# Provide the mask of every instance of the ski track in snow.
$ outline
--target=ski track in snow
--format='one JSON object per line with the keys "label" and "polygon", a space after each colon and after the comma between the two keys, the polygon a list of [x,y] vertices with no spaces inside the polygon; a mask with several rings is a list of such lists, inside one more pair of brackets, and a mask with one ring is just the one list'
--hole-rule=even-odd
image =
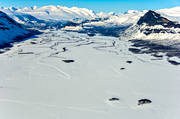
{"label": "ski track in snow", "polygon": [[42,61],[42,59],[41,59],[37,61],[37,64],[46,66],[51,68],[58,72],[59,76],[67,79],[71,79],[71,76],[63,71],[59,68],[53,65],[48,64]]}

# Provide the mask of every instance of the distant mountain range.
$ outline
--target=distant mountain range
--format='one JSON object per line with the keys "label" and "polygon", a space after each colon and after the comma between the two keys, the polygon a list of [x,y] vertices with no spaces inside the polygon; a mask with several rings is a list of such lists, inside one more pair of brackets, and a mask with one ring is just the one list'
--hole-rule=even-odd
{"label": "distant mountain range", "polygon": [[18,14],[26,14],[31,15],[39,19],[49,21],[49,20],[53,21],[68,20],[78,18],[83,18],[88,19],[96,17],[96,14],[91,10],[89,10],[85,8],[78,8],[76,7],[68,8],[64,6],[45,6],[40,8],[34,7],[29,7],[31,8],[26,7],[21,9],[19,8],[13,8],[15,7],[7,8],[1,8],[1,10],[5,12],[11,16],[14,15],[16,16]]}
{"label": "distant mountain range", "polygon": [[74,31],[83,33],[94,34],[99,33],[103,35],[109,35],[119,37],[123,39],[136,39],[149,40],[164,41],[170,43],[176,43],[176,41],[180,41],[180,7],[177,7],[169,9],[163,9],[155,11],[150,10],[148,11],[146,10],[142,11],[130,10],[124,13],[125,14],[112,12],[108,13],[95,13],[94,11],[83,8],[79,8],[75,7],[69,8],[62,6],[46,6],[39,8],[35,7],[27,8],[16,8],[12,7],[8,8],[0,8],[0,23],[0,33],[2,37],[0,44],[8,43],[13,41],[13,39],[17,39],[17,37],[22,36],[30,36],[26,34],[32,34],[32,31],[26,29],[46,30],[44,29],[59,29],[69,31]]}

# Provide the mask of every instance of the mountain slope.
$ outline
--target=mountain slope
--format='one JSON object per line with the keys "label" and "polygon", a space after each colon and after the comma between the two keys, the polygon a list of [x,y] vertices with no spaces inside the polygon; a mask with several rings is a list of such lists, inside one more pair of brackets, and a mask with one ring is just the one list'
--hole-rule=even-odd
{"label": "mountain slope", "polygon": [[[112,12],[110,13],[96,13],[90,10],[83,8],[77,8],[75,7],[69,8],[62,6],[46,6],[39,8],[35,7],[27,8],[0,8],[18,22],[25,24],[31,27],[36,27],[40,29],[44,29],[53,28],[59,29],[63,28],[62,30],[82,32],[85,33],[93,33],[91,32],[97,33],[119,37],[119,33],[122,37],[124,36],[131,39],[157,39],[161,40],[164,39],[179,40],[180,25],[172,20],[165,17],[165,13],[168,17],[168,11],[174,11],[170,9],[154,11],[151,10],[147,12],[146,10],[140,11],[130,10],[123,14],[117,14]],[[72,23],[72,25],[67,25],[67,23]],[[178,15],[177,14],[173,16],[173,18]],[[178,8],[173,8],[176,9]]]}
{"label": "mountain slope", "polygon": [[19,23],[23,25],[24,26],[34,28],[38,28],[42,26],[45,26],[46,24],[47,23],[43,20],[41,20],[29,14],[21,13],[17,12],[18,9],[16,8],[12,8],[13,7],[9,8],[0,8],[1,11],[5,13],[14,20]]}
{"label": "mountain slope", "polygon": [[[124,26],[130,25],[136,23],[138,19],[142,16],[143,16],[146,11],[140,11],[130,10],[125,13],[126,14],[110,12],[111,13],[105,13],[101,12],[99,13],[95,13],[94,11],[84,8],[79,8],[75,7],[69,8],[62,6],[46,6],[39,8],[35,7],[25,8],[1,8],[2,11],[6,13],[18,22],[22,23],[30,22],[29,16],[28,18],[27,15],[32,16],[39,20],[36,20],[33,19],[33,21],[37,22],[40,20],[41,20],[45,20],[50,22],[59,21],[68,21],[81,22],[85,20],[89,20],[101,18],[102,20],[98,21],[94,20],[96,21],[87,22],[83,25],[91,26],[89,25],[98,26],[105,26],[110,27],[108,26],[113,26],[117,25]],[[23,19],[29,19],[28,21]]]}
{"label": "mountain slope", "polygon": [[167,18],[172,21],[176,21],[180,23],[180,7],[173,7],[175,8],[162,9],[155,11],[161,14],[162,16]]}
{"label": "mountain slope", "polygon": [[164,17],[163,17],[159,14],[151,10],[149,11],[142,17],[141,17],[137,23],[138,25],[142,25],[144,22],[147,26],[151,26],[160,25],[164,27],[170,28],[174,27],[175,28],[180,28],[180,24],[179,24],[176,22],[171,21]]}
{"label": "mountain slope", "polygon": [[132,39],[152,40],[157,41],[155,42],[169,43],[173,43],[177,41],[179,42],[180,40],[180,24],[179,24],[176,22],[171,21],[164,17],[163,17],[159,14],[155,12],[150,10],[145,15],[141,17],[137,23],[137,24],[134,25],[127,29],[125,33],[123,34],[122,35],[123,38]]}
{"label": "mountain slope", "polygon": [[45,7],[37,8],[38,7],[29,8],[17,9],[16,12],[22,13],[29,14],[39,19],[46,20],[68,20],[78,18],[92,18],[96,17],[95,13],[91,10],[89,10],[85,8],[78,8],[76,7],[68,8],[64,6],[43,6]]}
{"label": "mountain slope", "polygon": [[0,47],[4,47],[3,46],[8,44],[9,43],[20,40],[23,38],[25,38],[32,35],[33,33],[30,31],[26,30],[18,23],[12,19],[6,14],[5,13],[0,11],[0,37],[1,35],[0,42]]}

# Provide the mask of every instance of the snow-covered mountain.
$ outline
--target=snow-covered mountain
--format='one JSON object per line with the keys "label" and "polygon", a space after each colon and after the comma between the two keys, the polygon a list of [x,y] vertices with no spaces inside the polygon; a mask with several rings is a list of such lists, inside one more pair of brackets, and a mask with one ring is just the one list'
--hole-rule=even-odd
{"label": "snow-covered mountain", "polygon": [[68,8],[64,6],[46,6],[39,8],[35,7],[17,8],[12,7],[8,8],[0,8],[0,10],[4,12],[10,16],[15,20],[20,23],[27,24],[25,23],[32,22],[36,22],[40,23],[44,21],[48,21],[52,22],[57,21],[68,21],[81,22],[85,20],[91,20],[99,18],[103,19],[101,20],[96,20],[89,22],[83,25],[106,26],[124,25],[128,25],[133,24],[147,11],[142,11],[130,10],[123,14],[124,13],[113,13],[115,12],[105,13],[101,12],[99,13],[95,13],[94,11],[84,8],[78,8],[76,7]]}
{"label": "snow-covered mountain", "polygon": [[167,44],[173,44],[177,42],[180,42],[180,7],[174,7],[176,8],[164,9],[154,11],[150,10],[147,12],[145,12],[144,16],[140,17],[139,18],[132,26],[128,28],[124,34],[121,34],[123,38],[125,35],[126,39],[137,39],[148,40],[152,40],[156,42],[159,42]]}
{"label": "snow-covered mountain", "polygon": [[[131,10],[127,11],[127,12],[123,14],[124,13],[113,14],[109,15],[106,17],[107,19],[103,21],[93,22],[91,22],[83,25],[89,25],[104,26],[126,26],[131,25],[137,22],[141,16],[142,16],[146,13],[146,9],[145,11],[138,11]],[[98,12],[97,14],[99,14]]]}
{"label": "snow-covered mountain", "polygon": [[0,12],[1,11],[5,13],[14,20],[24,26],[32,28],[38,28],[36,27],[40,28],[42,26],[46,26],[46,22],[43,20],[37,18],[29,14],[22,13],[18,12],[15,12],[19,9],[17,8],[12,7],[8,8],[0,8]]}
{"label": "snow-covered mountain", "polygon": [[30,33],[30,31],[26,30],[18,23],[12,19],[6,14],[0,11],[0,37],[1,35],[0,42],[0,46],[2,46],[7,43],[13,42],[15,40],[20,39],[20,37],[27,37]]}
{"label": "snow-covered mountain", "polygon": [[180,24],[177,22],[172,21],[162,16],[154,11],[150,10],[143,16],[138,20],[137,24],[134,25],[128,28],[122,36],[123,37],[127,39],[133,39],[150,40],[154,40],[155,42],[159,42],[163,41],[163,43],[173,43],[177,41],[180,41]]}
{"label": "snow-covered mountain", "polygon": [[105,35],[107,35],[119,37],[119,36],[124,37],[127,39],[139,39],[148,40],[146,39],[153,40],[163,40],[171,39],[172,42],[179,40],[179,32],[180,32],[178,23],[179,19],[180,9],[179,7],[168,9],[163,9],[155,11],[151,11],[143,10],[145,11],[130,10],[124,13],[113,13],[115,12],[105,13],[101,12],[96,14],[94,11],[83,8],[79,8],[75,7],[69,8],[62,6],[45,6],[40,8],[35,7],[23,8],[16,8],[12,7],[8,8],[0,8],[4,12],[8,14],[11,18],[20,23],[29,27],[43,29],[59,29],[67,31],[74,31],[91,34],[98,33]]}
{"label": "snow-covered mountain", "polygon": [[0,37],[1,35],[0,41],[0,45],[2,45],[6,43],[12,42],[15,38],[19,36],[23,36],[29,33],[30,32],[22,28],[22,26],[16,22],[4,13],[0,11]]}
{"label": "snow-covered mountain", "polygon": [[[99,13],[95,13],[94,11],[84,8],[80,8],[74,7],[70,8],[63,6],[56,6],[50,5],[52,6],[46,6],[39,8],[38,9],[35,5],[34,7],[16,8],[12,7],[8,8],[0,8],[0,10],[4,12],[18,21],[22,23],[23,19],[28,19],[30,20],[26,22],[34,21],[33,22],[41,20],[52,21],[63,21],[61,20],[69,21],[75,19],[86,19],[105,18],[107,19],[103,22],[104,21],[98,22],[93,22],[89,24],[98,25],[104,25],[115,24],[124,25],[135,24],[139,19],[142,16],[147,12],[147,10],[141,11],[134,10],[130,10],[124,13],[113,13],[115,12],[105,13],[101,12]],[[180,7],[176,7],[174,8],[169,9],[165,9],[157,10],[156,12],[167,18],[172,21],[180,21]],[[33,17],[35,18],[30,18],[30,14]],[[19,18],[20,16],[21,14],[21,18]]]}
{"label": "snow-covered mountain", "polygon": [[180,23],[180,7],[173,7],[175,8],[171,8],[158,10],[156,12],[160,13],[162,16],[167,18],[172,21],[176,21]]}
{"label": "snow-covered mountain", "polygon": [[63,6],[45,6],[40,8],[34,7],[29,8],[27,7],[22,9],[18,8],[20,9],[16,9],[14,10],[13,8],[13,11],[20,13],[28,14],[33,16],[39,19],[44,20],[68,20],[78,18],[88,18],[88,19],[96,17],[95,13],[91,10],[89,10],[85,8],[80,8],[74,7],[70,8]]}
{"label": "snow-covered mountain", "polygon": [[[120,32],[122,32],[127,28],[132,25],[136,24],[136,23],[142,15],[143,16],[146,11],[139,11],[129,10],[129,11],[123,14],[121,13],[115,14],[117,13],[106,13],[108,14],[102,13],[96,13],[96,15],[97,17],[91,20],[86,20],[81,22],[79,25],[66,26],[61,30],[73,31],[77,31],[89,33],[89,32],[94,33],[99,33],[104,35],[113,36],[119,37]],[[72,21],[75,22],[77,21]]]}

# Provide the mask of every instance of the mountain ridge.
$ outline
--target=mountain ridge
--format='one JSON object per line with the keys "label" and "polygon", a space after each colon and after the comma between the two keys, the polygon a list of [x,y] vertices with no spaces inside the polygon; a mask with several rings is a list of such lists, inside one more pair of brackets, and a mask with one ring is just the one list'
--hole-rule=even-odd
{"label": "mountain ridge", "polygon": [[[106,13],[95,13],[94,11],[84,8],[80,8],[74,7],[70,8],[63,6],[44,6],[39,8],[35,7],[15,8],[14,7],[8,8],[1,8],[1,10],[9,15],[13,19],[29,28],[34,28],[43,30],[48,29],[54,29],[58,30],[60,29],[66,31],[72,31],[91,34],[95,34],[99,33],[103,35],[108,35],[122,38],[124,36],[128,39],[148,39],[152,40],[153,39],[167,39],[178,40],[179,36],[180,30],[179,31],[180,25],[177,21],[172,20],[165,16],[166,12],[168,15],[168,9],[164,10],[149,11],[145,10],[144,11],[130,10],[123,14],[121,13],[118,14],[113,12],[105,14]],[[172,11],[180,8],[176,8],[172,9],[169,10]]]}
{"label": "mountain ridge", "polygon": [[23,39],[31,36],[37,33],[40,33],[38,32],[33,30],[29,30],[25,29],[22,25],[18,23],[7,15],[7,14],[1,11],[0,12],[0,37],[1,35],[0,42],[0,48],[2,48],[6,46],[11,46],[11,43],[14,42],[19,41]]}

